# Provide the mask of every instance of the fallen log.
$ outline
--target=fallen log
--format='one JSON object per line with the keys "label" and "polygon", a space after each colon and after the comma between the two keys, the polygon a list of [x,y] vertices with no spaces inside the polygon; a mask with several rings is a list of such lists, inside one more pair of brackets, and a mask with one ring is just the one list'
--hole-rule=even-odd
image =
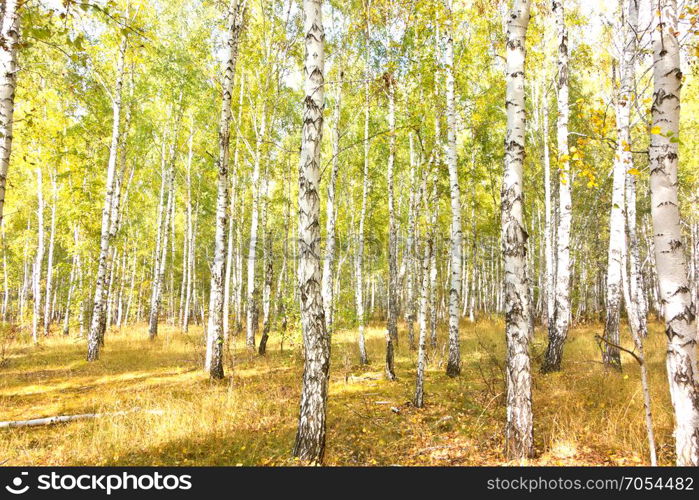
{"label": "fallen log", "polygon": [[75,415],[67,415],[39,418],[26,420],[8,421],[0,422],[0,428],[7,428],[30,427],[56,424],[85,419],[93,419],[111,416],[122,416],[131,413],[141,411],[145,413],[156,415],[161,415],[165,412],[161,410],[142,410],[138,407],[130,410],[114,412],[81,414]]}

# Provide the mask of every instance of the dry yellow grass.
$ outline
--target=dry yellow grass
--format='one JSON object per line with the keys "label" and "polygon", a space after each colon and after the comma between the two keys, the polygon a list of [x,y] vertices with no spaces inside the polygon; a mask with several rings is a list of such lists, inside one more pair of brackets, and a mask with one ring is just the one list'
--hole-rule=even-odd
{"label": "dry yellow grass", "polygon": [[[226,381],[212,384],[201,371],[201,330],[195,328],[187,335],[162,325],[159,339],[150,343],[144,326],[109,332],[101,360],[91,365],[84,360],[85,348],[83,339],[51,337],[36,347],[22,340],[9,341],[0,371],[0,420],[14,420],[66,414],[127,410],[135,408],[163,410],[162,416],[142,412],[44,427],[0,430],[0,461],[9,465],[293,465],[289,456],[294,437],[302,367],[300,352],[287,339],[281,352],[278,335],[272,335],[265,358],[246,351],[240,338],[229,352]],[[357,366],[355,331],[338,331],[333,340],[326,463],[333,465],[487,465],[507,463],[502,455],[504,334],[501,321],[462,324],[462,376],[452,380],[443,374],[445,332],[440,331],[440,346],[431,354],[426,383],[426,408],[418,410],[409,405],[414,389],[415,356],[402,335],[396,361],[398,382],[383,380],[383,328],[378,325],[368,330],[368,348],[372,363],[367,369]],[[638,366],[624,353],[624,373],[605,372],[594,337],[601,327],[575,327],[566,347],[563,372],[545,376],[534,372],[535,437],[537,456],[531,464],[631,465],[648,463]],[[664,366],[664,338],[659,325],[652,325],[647,347],[660,464],[672,464],[672,417]],[[537,328],[532,354],[539,356],[545,348],[545,333]]]}

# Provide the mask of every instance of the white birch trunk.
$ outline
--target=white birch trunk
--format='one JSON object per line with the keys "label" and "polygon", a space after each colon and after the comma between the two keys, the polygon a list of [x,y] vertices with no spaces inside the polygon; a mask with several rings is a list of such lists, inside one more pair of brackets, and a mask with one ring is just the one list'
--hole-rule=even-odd
{"label": "white birch trunk", "polygon": [[78,248],[79,240],[78,226],[76,225],[73,230],[74,244],[75,246],[73,254],[70,274],[69,279],[69,284],[64,315],[63,332],[62,330],[63,335],[68,335],[70,331],[71,302],[74,291],[76,279],[79,271],[79,252]]}
{"label": "white birch trunk", "polygon": [[257,294],[256,278],[257,244],[259,224],[260,196],[261,184],[260,179],[261,147],[266,131],[266,110],[263,104],[260,129],[256,131],[257,136],[252,183],[253,196],[250,226],[250,236],[248,252],[247,271],[247,296],[246,319],[246,345],[248,349],[254,350],[256,341],[256,335],[258,328],[258,317]]}
{"label": "white birch trunk", "polygon": [[[434,239],[436,232],[437,210],[438,201],[437,196],[437,176],[435,171],[428,174],[432,177],[431,193],[427,193],[427,171],[423,177],[423,205],[425,214],[430,213],[424,236],[424,240],[422,252],[418,259],[420,261],[421,277],[418,312],[418,331],[416,387],[413,403],[417,408],[422,408],[424,404],[424,385],[425,371],[427,362],[426,347],[428,331],[429,291],[429,284],[431,277],[430,267],[433,260],[434,246]],[[433,163],[429,162],[430,167],[434,168]],[[436,314],[433,309],[432,315]],[[431,208],[430,203],[434,204]]]}
{"label": "white birch trunk", "polygon": [[104,299],[106,288],[108,265],[108,258],[110,251],[110,240],[112,201],[114,192],[120,130],[120,121],[122,102],[122,91],[127,41],[124,35],[120,44],[116,70],[116,83],[112,100],[112,131],[105,189],[105,198],[102,213],[101,224],[100,247],[93,305],[93,312],[88,337],[88,345],[87,360],[91,362],[99,359],[102,328],[106,311]]}
{"label": "white birch trunk", "polygon": [[224,375],[223,364],[223,304],[226,242],[225,235],[228,214],[229,156],[232,93],[238,52],[238,47],[243,21],[246,0],[232,0],[227,14],[226,21],[228,27],[226,44],[227,48],[226,58],[223,74],[222,102],[218,134],[217,187],[216,221],[214,251],[214,259],[211,271],[211,280],[209,310],[209,316],[206,331],[207,336],[205,368],[212,379],[222,379]]}
{"label": "white birch trunk", "polygon": [[654,68],[653,72],[654,90],[652,110],[652,126],[660,128],[652,131],[650,143],[650,174],[651,210],[655,248],[655,257],[667,339],[667,371],[672,402],[675,414],[675,428],[674,432],[677,466],[699,465],[699,374],[697,364],[697,338],[695,310],[687,277],[687,262],[683,248],[678,197],[678,139],[680,118],[680,93],[682,74],[680,70],[680,49],[677,37],[677,6],[675,0],[658,0],[658,29],[653,31]]}
{"label": "white birch trunk", "polygon": [[[648,373],[644,351],[643,338],[640,331],[640,326],[637,319],[637,304],[632,300],[627,267],[628,252],[624,247],[622,250],[622,285],[624,301],[627,307],[627,313],[629,317],[629,323],[636,352],[635,356],[636,360],[639,364],[641,375],[641,380],[644,402],[644,413],[651,465],[656,467],[657,463],[656,449],[652,418],[651,400],[650,389],[648,378]],[[636,0],[629,0],[630,4]]]}
{"label": "white birch trunk", "polygon": [[388,315],[387,328],[385,337],[386,345],[385,372],[388,380],[396,380],[394,365],[394,345],[397,345],[398,336],[397,329],[398,302],[397,259],[397,245],[396,222],[394,203],[394,177],[396,120],[395,115],[395,87],[396,83],[392,74],[387,72],[385,79],[387,87],[388,99],[389,145],[389,151],[387,171],[388,210],[389,218],[388,253],[389,278],[388,283]]}
{"label": "white birch trunk", "polygon": [[558,105],[557,128],[559,195],[556,260],[555,305],[553,321],[549,321],[549,341],[542,368],[543,373],[560,370],[563,348],[570,325],[570,276],[571,272],[570,251],[570,237],[572,217],[572,174],[569,163],[568,133],[569,103],[568,35],[565,23],[564,0],[553,0],[553,6],[558,34],[558,58],[557,97]]}
{"label": "white birch trunk", "polygon": [[44,330],[44,335],[48,337],[51,321],[51,310],[50,303],[48,299],[52,293],[53,266],[55,243],[56,220],[57,200],[58,191],[56,179],[57,174],[55,170],[51,177],[53,195],[51,209],[51,219],[47,267],[46,284],[46,297],[47,299],[45,303],[43,324]]}
{"label": "white birch trunk", "polygon": [[322,20],[322,0],[303,0],[305,49],[305,90],[299,175],[298,263],[297,267],[305,361],[298,427],[293,454],[303,460],[311,462],[322,462],[325,447],[327,398],[330,358],[330,339],[325,328],[324,312],[321,285],[320,240],[319,220],[320,216],[320,152],[323,128],[324,92],[324,32]]}
{"label": "white birch trunk", "polygon": [[459,306],[462,289],[461,271],[462,263],[462,241],[461,200],[457,162],[456,139],[456,120],[454,78],[454,64],[453,41],[451,13],[451,0],[446,0],[449,10],[446,31],[445,58],[446,88],[446,106],[447,128],[446,161],[449,172],[451,211],[450,271],[451,275],[449,290],[449,352],[446,372],[449,377],[456,377],[460,372],[459,315]]}
{"label": "white birch trunk", "polygon": [[415,242],[417,201],[416,198],[416,163],[414,147],[414,137],[412,131],[409,136],[410,172],[410,192],[407,235],[404,261],[407,275],[406,284],[406,293],[405,320],[407,324],[408,334],[408,340],[410,349],[415,349],[415,341],[414,326],[417,308],[416,303],[416,258],[417,250]]}
{"label": "white birch trunk", "polygon": [[186,211],[186,237],[188,242],[187,253],[187,269],[185,291],[185,296],[181,328],[184,332],[188,332],[192,297],[194,244],[192,206],[191,172],[193,153],[194,127],[192,123],[192,129],[190,132],[188,151],[188,156],[186,166],[186,190],[187,194]]}
{"label": "white birch trunk", "polygon": [[329,335],[332,335],[333,327],[333,277],[336,255],[336,224],[337,209],[335,205],[335,191],[339,167],[340,139],[340,127],[342,96],[343,73],[341,70],[337,87],[333,117],[333,134],[332,149],[333,153],[331,174],[327,186],[326,217],[326,252],[323,266],[322,289],[326,329]]}
{"label": "white birch trunk", "polygon": [[543,155],[545,206],[545,228],[544,232],[545,248],[545,291],[546,317],[547,325],[550,325],[555,315],[555,275],[553,242],[552,219],[552,196],[551,187],[550,154],[548,139],[549,129],[549,124],[547,100],[545,98],[545,94],[542,90],[541,97],[540,111],[542,115],[543,128],[542,132],[543,138]]}
{"label": "white birch trunk", "polygon": [[262,298],[263,327],[258,350],[258,355],[264,355],[265,353],[271,327],[271,296],[273,276],[273,258],[272,253],[273,249],[272,234],[269,224],[268,216],[269,204],[269,177],[268,172],[265,172],[265,184],[262,221],[263,219],[263,275]]}
{"label": "white birch trunk", "polygon": [[505,452],[509,459],[522,459],[533,455],[533,423],[531,393],[531,375],[529,345],[532,335],[530,318],[531,308],[526,269],[527,233],[523,225],[523,196],[526,118],[525,111],[525,40],[530,17],[528,0],[515,0],[507,22],[506,94],[507,128],[505,146],[505,165],[502,189],[502,246],[504,257],[504,282],[507,353],[506,357],[507,407],[506,439]]}
{"label": "white birch trunk", "polygon": [[[614,161],[613,172],[612,204],[611,208],[606,287],[606,316],[604,332],[604,338],[611,343],[604,345],[602,356],[605,365],[621,371],[620,350],[610,344],[619,345],[619,328],[622,291],[622,253],[626,249],[624,204],[625,200],[625,180],[627,168],[625,162],[629,158],[617,151]],[[624,107],[617,101],[617,123],[623,123]],[[620,142],[620,149],[624,146]]]}
{"label": "white birch trunk", "polygon": [[22,0],[3,0],[2,5],[2,18],[0,22],[0,225],[3,219],[6,183],[11,154],[13,135],[14,113],[14,104],[17,74],[19,70],[17,59],[17,51],[21,33],[20,26],[20,15],[19,8]]}
{"label": "white birch trunk", "polygon": [[7,261],[7,249],[5,236],[4,229],[2,231],[3,261],[3,266],[4,288],[2,311],[2,321],[7,323],[8,315],[8,307],[9,303],[10,287],[8,274]]}
{"label": "white birch trunk", "polygon": [[365,342],[365,318],[363,289],[364,281],[363,272],[364,246],[365,242],[364,229],[367,208],[368,186],[368,180],[370,145],[369,129],[370,121],[370,95],[369,47],[369,21],[367,17],[366,21],[365,44],[366,56],[365,67],[365,82],[364,91],[365,95],[364,124],[364,159],[362,193],[362,201],[358,232],[358,237],[355,259],[355,293],[356,311],[358,323],[358,344],[360,364],[365,365],[369,363]]}
{"label": "white birch trunk", "polygon": [[37,181],[37,198],[38,202],[37,213],[37,249],[34,264],[32,278],[32,290],[34,302],[33,307],[32,332],[32,336],[34,343],[38,343],[38,336],[39,322],[42,300],[41,280],[43,259],[45,250],[44,243],[44,219],[43,215],[44,209],[43,186],[42,177],[42,170],[39,166],[36,171]]}

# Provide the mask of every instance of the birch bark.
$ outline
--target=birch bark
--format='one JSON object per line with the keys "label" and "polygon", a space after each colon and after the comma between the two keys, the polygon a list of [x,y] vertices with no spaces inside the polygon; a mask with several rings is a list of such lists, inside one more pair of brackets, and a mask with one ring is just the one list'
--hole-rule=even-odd
{"label": "birch bark", "polygon": [[678,141],[680,114],[680,94],[682,74],[680,70],[680,50],[677,35],[677,4],[675,0],[658,0],[658,29],[653,31],[653,48],[654,52],[652,122],[650,145],[650,187],[655,256],[667,343],[667,369],[671,398],[675,414],[675,428],[674,433],[677,465],[699,465],[699,374],[697,366],[697,338],[695,310],[687,277],[687,261],[683,248],[678,197]]}
{"label": "birch bark", "polygon": [[240,34],[242,30],[246,0],[232,0],[229,6],[226,19],[227,28],[226,50],[226,58],[223,70],[222,100],[218,134],[217,182],[216,226],[215,230],[214,259],[211,271],[209,314],[207,326],[207,346],[205,360],[205,369],[212,379],[222,379],[224,375],[223,362],[223,304],[226,245],[225,231],[228,214],[229,156],[231,114],[231,105]]}
{"label": "birch bark", "polygon": [[53,268],[55,243],[56,221],[56,214],[58,198],[58,189],[56,179],[57,174],[55,170],[51,176],[52,190],[53,195],[52,197],[50,230],[46,282],[46,296],[47,300],[45,302],[43,322],[44,335],[48,337],[51,321],[51,308],[49,299],[53,290]]}
{"label": "birch bark", "polygon": [[43,259],[45,250],[44,239],[44,204],[42,174],[42,170],[39,166],[36,171],[37,185],[37,247],[32,276],[32,290],[34,302],[33,307],[32,332],[32,336],[34,343],[38,343],[39,318],[41,309],[42,299],[41,282]]}
{"label": "birch bark", "polygon": [[320,150],[323,128],[324,94],[324,32],[322,18],[322,0],[303,0],[305,49],[305,91],[299,173],[298,216],[298,286],[301,308],[301,319],[305,359],[298,428],[293,453],[298,458],[312,462],[322,462],[325,448],[327,398],[330,358],[330,339],[326,330],[321,285],[320,240],[319,220],[320,214]]}
{"label": "birch bark", "polygon": [[570,314],[570,275],[571,271],[570,254],[570,236],[572,216],[572,201],[571,197],[572,179],[569,163],[568,132],[569,104],[568,36],[565,21],[564,0],[553,0],[553,6],[558,34],[558,61],[557,94],[558,107],[557,126],[559,197],[556,260],[555,308],[553,321],[549,321],[549,341],[542,369],[544,373],[560,370],[563,348],[568,333]]}
{"label": "birch bark", "polygon": [[326,253],[323,266],[322,286],[326,329],[331,336],[333,329],[333,277],[336,255],[336,225],[337,209],[335,205],[335,192],[339,166],[340,140],[340,127],[342,96],[343,73],[341,70],[337,87],[333,117],[333,130],[332,149],[333,153],[331,174],[327,186],[326,217]]}
{"label": "birch bark", "polygon": [[456,139],[456,120],[454,78],[454,60],[451,12],[451,0],[446,0],[449,12],[446,29],[445,58],[446,92],[447,141],[446,150],[446,160],[449,172],[451,207],[451,225],[450,268],[451,276],[449,290],[449,352],[446,372],[448,376],[455,377],[460,373],[459,306],[462,289],[462,281],[461,277],[463,236],[462,231],[461,208],[461,198],[457,162]]}
{"label": "birch bark", "polygon": [[14,105],[17,74],[19,70],[17,60],[17,47],[20,41],[20,15],[19,8],[22,2],[21,0],[4,0],[2,4],[2,18],[0,22],[0,225],[2,222],[6,188],[6,181],[10,162],[13,136],[14,110]]}
{"label": "birch bark", "polygon": [[526,125],[525,102],[525,40],[530,17],[530,4],[528,0],[515,0],[507,22],[506,94],[507,128],[505,146],[505,165],[501,196],[502,224],[502,246],[504,258],[504,282],[507,353],[506,357],[507,409],[506,439],[505,450],[507,456],[512,459],[522,459],[533,455],[533,422],[531,398],[531,375],[529,345],[532,335],[530,319],[531,309],[526,269],[527,241],[528,235],[523,226],[523,170],[525,154],[525,135]]}
{"label": "birch bark", "polygon": [[120,44],[116,70],[116,82],[112,102],[112,131],[105,189],[105,198],[102,213],[101,224],[100,247],[94,297],[92,318],[88,335],[88,344],[87,361],[96,361],[99,357],[100,346],[105,315],[105,298],[110,246],[112,199],[114,192],[120,130],[120,122],[122,103],[122,92],[127,41],[124,35]]}
{"label": "birch bark", "polygon": [[389,146],[387,173],[388,208],[389,218],[388,253],[389,280],[388,285],[388,315],[387,328],[385,337],[386,345],[385,372],[388,380],[396,380],[394,365],[394,348],[397,343],[398,336],[397,331],[397,321],[398,309],[397,289],[398,285],[397,278],[397,246],[396,223],[394,204],[394,179],[395,147],[395,87],[396,83],[392,74],[387,73],[385,77],[388,98]]}

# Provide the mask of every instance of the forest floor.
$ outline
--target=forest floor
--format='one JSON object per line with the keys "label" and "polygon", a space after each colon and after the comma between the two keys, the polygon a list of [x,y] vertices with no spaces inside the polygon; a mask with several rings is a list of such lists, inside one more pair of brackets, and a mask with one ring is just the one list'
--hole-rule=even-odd
{"label": "forest floor", "polygon": [[[201,328],[193,327],[188,335],[162,324],[157,340],[149,342],[145,325],[109,331],[100,361],[90,364],[85,361],[85,341],[77,337],[50,336],[34,347],[27,340],[8,337],[0,348],[0,421],[19,420],[49,416],[132,410],[162,410],[162,415],[143,411],[41,427],[0,429],[0,465],[294,465],[290,455],[295,433],[303,361],[298,347],[288,337],[280,346],[280,337],[273,333],[263,358],[244,349],[244,334],[238,336],[228,354],[226,380],[212,384],[202,371]],[[418,410],[411,405],[415,380],[416,353],[408,348],[403,327],[396,362],[397,382],[389,382],[383,378],[384,330],[378,323],[368,329],[369,367],[359,366],[355,330],[339,330],[333,338],[326,460],[327,465],[508,465],[503,455],[504,389],[504,332],[501,320],[473,322],[462,323],[462,375],[453,379],[444,374],[446,331],[440,331],[438,349],[431,351],[426,380],[426,407]],[[573,328],[565,350],[563,372],[542,376],[538,371],[546,340],[545,331],[538,327],[533,345],[535,438],[537,456],[526,463],[538,465],[639,465],[648,463],[639,369],[632,357],[622,352],[623,373],[605,371],[594,336],[602,331],[600,324]],[[659,324],[652,324],[646,348],[650,372],[655,429],[660,464],[672,463],[672,415],[664,364],[665,339]],[[628,347],[632,344],[626,332],[622,343]]]}

